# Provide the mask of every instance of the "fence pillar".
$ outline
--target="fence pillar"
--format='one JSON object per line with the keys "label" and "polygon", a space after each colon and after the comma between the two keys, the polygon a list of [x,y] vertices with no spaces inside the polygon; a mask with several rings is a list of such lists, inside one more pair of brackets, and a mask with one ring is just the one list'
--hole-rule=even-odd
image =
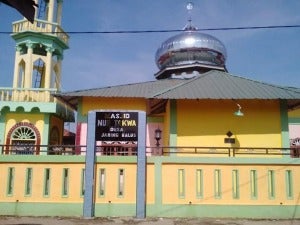
{"label": "fence pillar", "polygon": [[85,190],[84,194],[83,213],[83,217],[86,218],[90,218],[94,217],[94,203],[95,205],[94,198],[94,188],[95,181],[94,183],[95,165],[95,120],[96,116],[95,112],[89,112],[88,115],[88,122],[87,143],[86,157],[85,166]]}
{"label": "fence pillar", "polygon": [[137,163],[137,183],[136,192],[137,190],[136,197],[136,217],[140,219],[142,219],[146,217],[146,168],[146,145],[145,147],[146,141],[146,116],[145,112],[139,112],[138,115],[138,142]]}

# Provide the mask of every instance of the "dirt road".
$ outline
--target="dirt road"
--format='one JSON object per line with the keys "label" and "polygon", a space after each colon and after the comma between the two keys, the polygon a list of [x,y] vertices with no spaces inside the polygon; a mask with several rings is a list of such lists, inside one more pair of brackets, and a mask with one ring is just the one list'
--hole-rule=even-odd
{"label": "dirt road", "polygon": [[71,218],[49,217],[14,217],[0,216],[0,224],[3,225],[97,225],[95,224],[104,225],[117,225],[115,224],[124,225],[300,225],[300,220],[259,220],[237,219],[222,219],[200,218],[155,218],[139,219],[126,217],[122,218],[97,218],[93,219]]}

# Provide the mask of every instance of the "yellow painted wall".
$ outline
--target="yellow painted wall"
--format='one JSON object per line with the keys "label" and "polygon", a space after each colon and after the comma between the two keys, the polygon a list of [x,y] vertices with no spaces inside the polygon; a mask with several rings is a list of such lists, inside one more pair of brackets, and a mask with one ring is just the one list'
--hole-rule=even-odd
{"label": "yellow painted wall", "polygon": [[[83,202],[82,188],[83,182],[82,171],[85,165],[81,163],[50,163],[46,164],[40,163],[29,164],[23,163],[9,163],[5,164],[0,164],[0,179],[3,183],[0,187],[0,201],[11,202]],[[110,164],[102,163],[97,165],[95,173],[96,181],[95,191],[96,195],[95,199],[97,203],[135,203],[136,199],[136,164]],[[147,167],[147,202],[154,203],[155,190],[154,185],[154,165],[150,163]],[[26,169],[28,168],[32,168],[32,183],[31,185],[32,193],[25,197]],[[7,196],[8,176],[8,170],[10,167],[14,168],[13,193],[11,196]],[[119,169],[124,169],[124,196],[118,196],[118,181],[119,183],[118,173]],[[101,168],[105,169],[105,192],[104,196],[100,196],[99,191],[99,176]],[[63,196],[62,194],[63,180],[63,168],[69,168],[68,177],[68,196]],[[44,196],[45,169],[50,167],[50,191],[49,196]]]}
{"label": "yellow painted wall", "polygon": [[[75,202],[82,202],[82,196],[80,195],[81,185],[81,172],[83,167],[84,169],[84,164],[74,164],[72,165],[67,163],[61,164],[56,164],[52,163],[44,164],[34,163],[36,164],[14,163],[8,164],[1,164],[0,177],[1,181],[3,182],[0,188],[0,200],[7,202]],[[13,167],[15,172],[13,190],[13,196],[7,196],[8,174],[8,167]],[[25,195],[26,168],[32,168],[32,192],[30,196],[25,196]],[[68,188],[69,192],[67,196],[62,196],[63,168],[69,168],[69,183]],[[50,168],[50,176],[51,180],[50,185],[50,191],[49,196],[43,196],[45,173],[45,168]]]}
{"label": "yellow painted wall", "polygon": [[[211,204],[232,205],[236,204],[241,205],[289,205],[298,204],[298,194],[300,190],[300,183],[296,180],[300,175],[299,169],[297,165],[292,166],[280,165],[272,165],[268,166],[264,165],[214,165],[204,164],[200,165],[174,164],[165,164],[162,168],[163,180],[162,178],[163,198],[163,204],[190,204]],[[269,198],[268,187],[268,170],[274,170],[275,198]],[[251,193],[250,170],[256,170],[257,174],[257,198],[252,198]],[[197,185],[196,182],[196,170],[201,168],[203,177],[203,196],[199,197],[196,192]],[[292,184],[293,196],[292,198],[288,198],[286,194],[286,171],[289,170],[292,172],[293,180]],[[232,171],[237,169],[238,173],[238,185],[239,193],[237,198],[233,198],[233,186]],[[219,183],[221,191],[220,197],[215,197],[215,170],[220,170],[221,178]],[[179,196],[179,171],[181,168],[184,172],[185,178],[183,183],[184,187],[184,196]]]}
{"label": "yellow painted wall", "polygon": [[228,131],[230,131],[234,134],[232,137],[236,138],[236,144],[231,145],[235,147],[281,147],[281,127],[280,106],[278,101],[239,101],[239,103],[242,107],[243,117],[234,116],[233,114],[238,108],[234,101],[215,101],[179,100],[177,103],[177,121],[178,137],[177,142],[178,146],[204,146],[219,147],[221,146],[228,147],[228,144],[224,144],[224,140]]}
{"label": "yellow painted wall", "polygon": [[296,109],[296,110],[289,111],[288,114],[289,118],[300,118],[300,109]]}
{"label": "yellow painted wall", "polygon": [[[97,202],[116,203],[131,203],[135,201],[135,192],[136,178],[134,175],[136,170],[136,166],[131,164],[121,165],[111,164],[107,164],[109,165],[97,165],[97,167],[98,175],[96,176],[97,188]],[[100,168],[104,168],[105,170],[105,193],[104,197],[99,197],[99,172]],[[118,173],[120,169],[124,169],[124,189],[123,196],[119,196],[118,193],[119,178]]]}
{"label": "yellow painted wall", "polygon": [[[207,204],[230,205],[295,205],[299,204],[298,194],[300,191],[300,183],[296,181],[300,174],[299,166],[286,164],[276,165],[260,164],[219,164],[177,163],[167,162],[162,164],[161,170],[163,175],[155,174],[155,163],[151,163],[147,165],[147,200],[147,204],[155,204],[156,195],[160,199],[160,187],[162,188],[161,192],[162,204],[168,204]],[[0,198],[1,202],[56,202],[75,203],[82,202],[83,198],[81,190],[83,182],[82,171],[84,167],[84,163],[10,163],[0,163],[0,179],[3,183],[0,186]],[[99,163],[96,167],[96,176],[95,197],[96,203],[131,204],[135,202],[136,198],[136,165],[133,163]],[[33,172],[32,181],[32,192],[29,196],[25,196],[26,170],[27,168],[32,168]],[[44,187],[45,169],[50,167],[51,171],[50,191],[49,196],[43,196]],[[8,168],[13,167],[15,172],[14,176],[13,195],[7,196],[8,176]],[[99,172],[100,168],[105,168],[105,196],[99,196]],[[257,174],[257,195],[255,199],[251,195],[251,188],[250,171],[255,170]],[[68,196],[62,196],[63,176],[63,168],[69,168]],[[118,173],[119,169],[124,169],[124,196],[118,196]],[[274,171],[274,198],[270,198],[269,194],[268,179],[268,173],[270,170]],[[197,196],[197,181],[196,174],[197,170],[202,170],[202,185],[203,191],[202,196]],[[238,171],[238,196],[233,198],[233,177],[232,173],[234,170]],[[215,171],[220,170],[220,196],[215,197]],[[287,191],[286,172],[291,171],[292,178],[290,184],[291,184],[292,196],[287,196]],[[182,185],[184,193],[181,197],[179,194],[179,170],[182,170],[184,174]]]}
{"label": "yellow painted wall", "polygon": [[43,136],[44,120],[44,115],[40,114],[26,113],[28,114],[9,113],[6,116],[7,119],[5,131],[5,140],[7,136],[7,134],[12,127],[17,123],[22,122],[26,122],[34,124],[39,131],[41,136],[41,140],[43,140]]}
{"label": "yellow painted wall", "polygon": [[[97,164],[96,181],[96,203],[135,203],[136,199],[136,171],[137,169],[135,164]],[[152,203],[154,202],[154,169],[153,164],[147,166],[147,202]],[[118,173],[120,169],[124,169],[124,196],[118,196],[119,175]],[[105,192],[104,196],[100,196],[99,192],[100,182],[100,170],[101,168],[105,169]]]}
{"label": "yellow painted wall", "polygon": [[155,168],[154,164],[147,164],[146,173],[147,174],[146,179],[146,202],[149,204],[153,204],[155,201],[156,190],[155,189],[156,182],[155,175]]}
{"label": "yellow painted wall", "polygon": [[116,109],[117,110],[123,110],[121,109],[128,110],[139,110],[146,111],[146,100],[141,98],[101,98],[83,97],[82,102],[82,115],[86,115],[90,110],[109,109],[112,110]]}

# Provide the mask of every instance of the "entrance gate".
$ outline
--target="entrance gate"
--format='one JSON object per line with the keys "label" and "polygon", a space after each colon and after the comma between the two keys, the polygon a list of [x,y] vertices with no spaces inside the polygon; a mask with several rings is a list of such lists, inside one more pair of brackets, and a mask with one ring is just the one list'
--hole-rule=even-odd
{"label": "entrance gate", "polygon": [[86,154],[85,173],[85,187],[83,211],[83,215],[86,219],[94,216],[95,200],[95,173],[96,141],[137,141],[137,178],[136,201],[136,218],[145,218],[145,210],[146,172],[146,113],[142,111],[119,111],[101,110],[99,111],[89,111],[88,116],[87,150]]}

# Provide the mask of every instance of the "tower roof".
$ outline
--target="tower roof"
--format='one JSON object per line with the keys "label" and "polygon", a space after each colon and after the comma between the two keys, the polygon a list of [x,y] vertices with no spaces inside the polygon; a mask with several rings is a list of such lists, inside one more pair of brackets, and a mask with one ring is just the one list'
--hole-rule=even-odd
{"label": "tower roof", "polygon": [[[197,28],[192,25],[191,18],[189,18],[188,23],[182,32],[169,38],[160,45],[156,52],[155,59],[156,64],[160,71],[154,75],[157,79],[168,78],[173,74],[190,73],[193,77],[194,72],[203,73],[213,69],[226,71],[225,63],[227,56],[226,48],[222,42],[213,36],[198,31]],[[191,2],[186,6],[190,12],[192,8]]]}

